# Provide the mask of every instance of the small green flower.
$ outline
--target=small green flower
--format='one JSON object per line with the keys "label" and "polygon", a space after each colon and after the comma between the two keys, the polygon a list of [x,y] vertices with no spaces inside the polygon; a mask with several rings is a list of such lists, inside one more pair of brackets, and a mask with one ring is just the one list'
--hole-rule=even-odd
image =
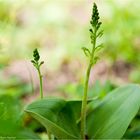
{"label": "small green flower", "polygon": [[40,56],[38,51],[37,48],[35,50],[34,48],[33,55],[34,60],[31,60],[31,61],[36,68],[39,69],[40,67],[44,62],[45,61],[42,61],[39,63]]}
{"label": "small green flower", "polygon": [[99,28],[102,23],[100,21],[99,23],[100,16],[99,18],[99,14],[96,3],[94,3],[93,6],[93,8],[91,20],[90,22],[92,26],[97,28],[98,30]]}
{"label": "small green flower", "polygon": [[95,45],[94,44],[94,43],[97,37],[101,37],[103,33],[104,32],[100,30],[100,25],[101,27],[102,22],[99,21],[100,17],[99,18],[99,13],[97,7],[97,6],[94,2],[93,7],[92,14],[90,24],[91,24],[91,28],[89,29],[91,41],[91,44]]}
{"label": "small green flower", "polygon": [[37,49],[36,48],[33,52],[33,56],[35,61],[38,62],[40,58],[40,57],[39,53]]}

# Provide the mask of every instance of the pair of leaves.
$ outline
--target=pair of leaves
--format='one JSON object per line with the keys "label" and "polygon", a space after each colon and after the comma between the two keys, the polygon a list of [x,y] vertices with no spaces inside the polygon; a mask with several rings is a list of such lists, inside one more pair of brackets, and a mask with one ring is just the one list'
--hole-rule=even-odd
{"label": "pair of leaves", "polygon": [[[88,105],[89,110],[91,107],[91,110],[87,117],[87,134],[90,139],[97,139],[121,138],[124,134],[133,118],[134,118],[138,111],[140,106],[140,86],[131,84],[127,86],[118,88],[107,95],[95,109],[94,106],[94,101],[91,101]],[[54,135],[59,139],[80,139],[80,129],[79,124],[77,124],[78,119],[80,118],[81,102],[82,101],[67,101],[60,99],[45,99],[34,102],[28,106],[25,110],[27,112],[31,115],[41,123]]]}

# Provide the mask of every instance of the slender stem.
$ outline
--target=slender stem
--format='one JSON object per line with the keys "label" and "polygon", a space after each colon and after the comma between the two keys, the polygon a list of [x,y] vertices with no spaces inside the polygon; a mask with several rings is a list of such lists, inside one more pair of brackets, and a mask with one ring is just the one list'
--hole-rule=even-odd
{"label": "slender stem", "polygon": [[92,53],[91,51],[90,61],[87,69],[85,82],[84,87],[84,94],[82,102],[81,115],[81,136],[84,140],[85,139],[85,135],[86,125],[86,114],[87,100],[88,89],[88,85],[89,81],[90,73],[93,63],[94,55],[96,43],[96,29],[95,32],[95,36],[93,44]]}
{"label": "slender stem", "polygon": [[43,90],[42,77],[40,70],[40,68],[37,69],[38,71],[40,83],[40,96],[42,100],[43,98]]}
{"label": "slender stem", "polygon": [[86,121],[86,111],[87,99],[88,85],[90,73],[92,65],[90,64],[89,64],[86,75],[85,85],[84,90],[84,94],[82,104],[81,119],[81,136],[84,140],[85,136],[85,129],[86,123],[85,125]]}

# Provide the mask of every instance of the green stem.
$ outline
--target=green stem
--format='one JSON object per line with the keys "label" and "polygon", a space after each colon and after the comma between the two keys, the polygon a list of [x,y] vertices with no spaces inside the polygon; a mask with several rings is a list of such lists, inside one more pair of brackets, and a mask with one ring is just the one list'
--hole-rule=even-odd
{"label": "green stem", "polygon": [[40,83],[40,96],[42,100],[43,98],[43,90],[42,77],[40,70],[40,68],[38,68],[38,71]]}
{"label": "green stem", "polygon": [[82,102],[81,115],[81,135],[82,139],[85,139],[86,123],[86,113],[87,101],[88,87],[89,80],[91,68],[92,68],[94,59],[94,55],[96,43],[96,30],[95,32],[95,36],[93,44],[92,52],[91,53],[90,60],[86,74],[86,77],[84,87],[84,94]]}
{"label": "green stem", "polygon": [[84,140],[85,136],[85,127],[86,123],[85,125],[86,121],[86,113],[87,99],[88,85],[89,79],[91,68],[92,67],[91,63],[90,63],[87,70],[85,84],[84,90],[84,94],[82,104],[81,119],[81,136]]}

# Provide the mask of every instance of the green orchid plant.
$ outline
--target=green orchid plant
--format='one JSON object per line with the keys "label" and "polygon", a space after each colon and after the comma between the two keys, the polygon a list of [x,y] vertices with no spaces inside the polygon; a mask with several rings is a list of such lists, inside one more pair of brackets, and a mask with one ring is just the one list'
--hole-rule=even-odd
{"label": "green orchid plant", "polygon": [[33,52],[33,58],[35,59],[31,60],[31,61],[36,69],[37,69],[39,77],[40,83],[40,95],[42,99],[43,97],[43,88],[42,81],[42,77],[40,69],[41,65],[45,62],[43,61],[39,62],[40,58],[40,57],[39,53],[37,49],[36,48]]}
{"label": "green orchid plant", "polygon": [[86,114],[87,98],[88,88],[88,84],[90,73],[92,67],[96,62],[98,58],[95,54],[96,50],[100,47],[101,47],[101,44],[97,46],[96,44],[97,38],[102,36],[103,32],[104,31],[100,30],[100,27],[102,23],[100,22],[99,21],[99,13],[96,5],[94,2],[93,8],[91,22],[90,20],[91,28],[88,30],[90,31],[90,35],[92,47],[92,48],[90,51],[89,49],[84,47],[83,50],[85,54],[85,55],[89,57],[89,64],[87,70],[85,82],[84,89],[84,94],[82,103],[81,116],[81,137],[83,138],[85,137],[86,123]]}
{"label": "green orchid plant", "polygon": [[94,2],[91,20],[90,22],[91,26],[90,30],[90,35],[92,47],[91,48],[82,48],[85,54],[89,59],[85,80],[83,98],[82,100],[67,100],[55,98],[43,98],[42,83],[42,77],[40,71],[40,66],[44,63],[39,61],[40,56],[36,48],[34,51],[34,60],[32,60],[33,65],[35,66],[38,71],[40,80],[40,86],[41,100],[37,100],[30,104],[26,107],[25,111],[42,124],[46,129],[50,139],[54,138],[59,140],[62,139],[81,139],[85,140],[90,139],[121,139],[124,135],[128,127],[133,119],[136,115],[140,107],[140,86],[135,84],[130,84],[116,89],[109,93],[101,100],[97,101],[93,99],[88,100],[88,85],[90,74],[91,69],[99,58],[96,55],[97,50],[103,46],[101,44],[97,45],[97,40],[102,36],[103,32],[100,28],[102,23],[99,20],[99,13],[96,5]]}

